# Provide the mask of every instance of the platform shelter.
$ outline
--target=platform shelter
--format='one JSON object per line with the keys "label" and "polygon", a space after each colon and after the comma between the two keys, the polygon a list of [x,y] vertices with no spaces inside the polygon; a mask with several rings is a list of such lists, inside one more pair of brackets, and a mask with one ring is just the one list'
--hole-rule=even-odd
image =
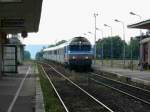
{"label": "platform shelter", "polygon": [[[143,38],[142,34],[140,40],[140,50],[141,48],[140,52],[140,56],[141,60],[140,58],[140,64],[142,64],[142,67],[146,68],[150,68],[150,37],[148,33],[146,37],[147,38]],[[143,21],[130,25],[128,25],[128,28],[131,28],[144,29],[150,30],[150,19]]]}
{"label": "platform shelter", "polygon": [[0,0],[0,75],[1,77],[1,72],[3,67],[2,50],[2,45],[8,44],[8,38],[7,40],[8,34],[16,34],[20,33],[22,36],[23,37],[27,37],[29,32],[38,32],[40,20],[41,15],[42,3],[43,0]]}

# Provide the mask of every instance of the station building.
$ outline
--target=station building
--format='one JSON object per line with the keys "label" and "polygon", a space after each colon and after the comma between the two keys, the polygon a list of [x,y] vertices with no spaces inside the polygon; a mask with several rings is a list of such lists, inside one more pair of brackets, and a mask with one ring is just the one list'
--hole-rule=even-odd
{"label": "station building", "polygon": [[[150,36],[148,35],[143,38],[142,37],[144,36],[140,35],[142,36],[140,40],[140,50],[141,48],[140,53],[140,58],[141,56],[140,62],[144,68],[149,68],[150,70]],[[150,30],[150,19],[148,20],[147,20],[137,23],[130,25],[128,25],[128,28],[132,28],[145,29]]]}
{"label": "station building", "polygon": [[[22,61],[22,57],[23,47],[20,47],[20,51],[19,49],[17,50],[16,44],[12,43],[11,45],[9,42],[8,35],[13,34],[19,34],[20,33],[23,38],[27,37],[29,32],[37,32],[39,28],[40,16],[41,16],[42,2],[44,0],[0,0],[0,76],[2,76],[2,72],[3,70],[7,72],[7,69],[9,72],[13,72],[16,68],[17,65],[16,64],[17,60],[21,62]],[[18,51],[21,53],[17,54],[15,53]],[[21,58],[19,59],[17,59],[17,55]],[[23,46],[22,44],[21,46]],[[6,65],[8,66],[5,66]]]}

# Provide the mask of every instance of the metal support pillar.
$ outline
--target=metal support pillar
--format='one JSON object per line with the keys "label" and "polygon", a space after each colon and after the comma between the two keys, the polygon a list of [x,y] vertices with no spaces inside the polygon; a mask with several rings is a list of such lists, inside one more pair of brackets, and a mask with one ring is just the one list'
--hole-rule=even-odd
{"label": "metal support pillar", "polygon": [[3,64],[2,55],[3,51],[2,53],[2,44],[6,43],[7,38],[6,40],[7,34],[3,32],[0,32],[0,78],[2,75],[2,68]]}
{"label": "metal support pillar", "polygon": [[[2,45],[0,43],[0,79],[2,75]],[[0,36],[0,38],[1,38],[1,37]]]}

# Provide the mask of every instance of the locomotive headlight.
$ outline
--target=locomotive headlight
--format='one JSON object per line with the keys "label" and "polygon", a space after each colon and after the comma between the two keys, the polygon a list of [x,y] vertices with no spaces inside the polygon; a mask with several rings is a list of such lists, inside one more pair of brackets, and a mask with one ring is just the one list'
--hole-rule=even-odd
{"label": "locomotive headlight", "polygon": [[88,55],[87,57],[86,55],[85,59],[89,59]]}
{"label": "locomotive headlight", "polygon": [[73,55],[72,59],[76,59],[75,55],[74,57]]}

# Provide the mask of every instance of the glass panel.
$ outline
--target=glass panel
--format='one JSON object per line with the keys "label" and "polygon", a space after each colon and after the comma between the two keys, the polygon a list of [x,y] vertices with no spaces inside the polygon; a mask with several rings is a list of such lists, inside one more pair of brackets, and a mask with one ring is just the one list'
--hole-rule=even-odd
{"label": "glass panel", "polygon": [[15,48],[13,47],[4,47],[4,52],[9,53],[15,53]]}
{"label": "glass panel", "polygon": [[4,65],[14,65],[15,67],[16,63],[16,60],[5,60],[4,63]]}
{"label": "glass panel", "polygon": [[4,69],[5,73],[6,71],[9,72],[16,72],[16,67],[14,66],[5,66]]}
{"label": "glass panel", "polygon": [[89,45],[72,45],[68,48],[70,48],[70,51],[90,51],[91,50],[91,46]]}

